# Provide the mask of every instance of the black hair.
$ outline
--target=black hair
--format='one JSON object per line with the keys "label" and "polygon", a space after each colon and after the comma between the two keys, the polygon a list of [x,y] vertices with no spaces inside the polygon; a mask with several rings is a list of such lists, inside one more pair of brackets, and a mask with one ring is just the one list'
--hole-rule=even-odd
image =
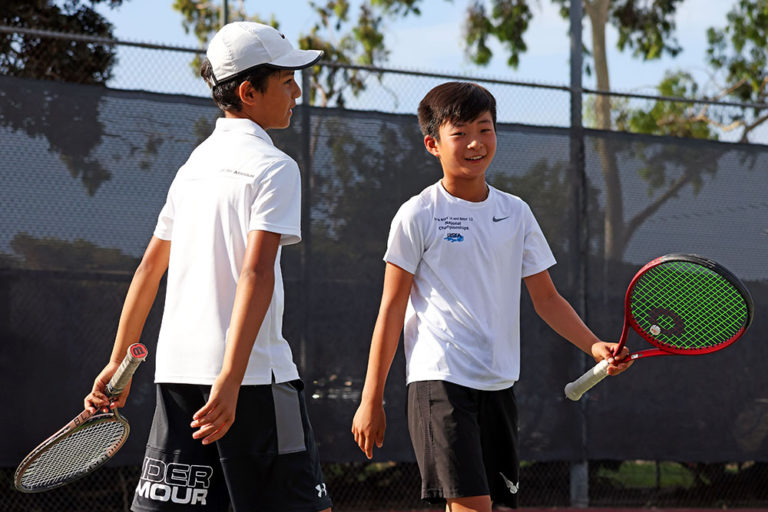
{"label": "black hair", "polygon": [[433,137],[439,141],[439,127],[448,122],[455,124],[473,121],[486,111],[491,113],[494,129],[496,125],[496,101],[493,95],[486,89],[478,84],[467,82],[448,82],[435,87],[427,93],[418,106],[418,122],[423,135]]}
{"label": "black hair", "polygon": [[267,66],[258,66],[244,71],[215,84],[213,78],[212,65],[206,57],[201,65],[200,74],[212,90],[212,96],[215,103],[221,111],[234,111],[239,112],[242,108],[242,102],[238,94],[238,89],[241,83],[249,81],[253,88],[262,93],[266,92],[268,84],[268,80],[271,75],[280,72],[280,69],[274,68]]}

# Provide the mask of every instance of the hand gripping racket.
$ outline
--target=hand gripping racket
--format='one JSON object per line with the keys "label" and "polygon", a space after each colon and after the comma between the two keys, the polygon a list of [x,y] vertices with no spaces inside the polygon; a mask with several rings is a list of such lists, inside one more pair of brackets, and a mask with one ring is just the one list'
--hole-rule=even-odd
{"label": "hand gripping racket", "polygon": [[[57,432],[39,445],[22,460],[15,473],[14,484],[19,491],[29,493],[47,491],[72,482],[97,469],[111,458],[122,446],[128,437],[130,429],[128,422],[115,408],[106,413],[92,412],[85,410]],[[147,355],[147,351],[143,344],[137,343],[130,346],[124,359],[105,389],[105,393],[110,400],[118,397],[130,380],[140,363],[144,361]]]}
{"label": "hand gripping racket", "polygon": [[[643,338],[656,347],[630,354],[627,358],[633,360],[652,356],[671,355],[695,355],[717,351],[729,346],[743,335],[753,320],[754,305],[748,290],[738,278],[721,265],[711,260],[692,254],[669,254],[651,261],[639,270],[630,283],[625,296],[625,317],[621,337],[614,353],[618,354],[625,345],[631,327]],[[565,395],[572,400],[576,400],[607,376],[608,360],[603,360],[579,378],[565,386]]]}

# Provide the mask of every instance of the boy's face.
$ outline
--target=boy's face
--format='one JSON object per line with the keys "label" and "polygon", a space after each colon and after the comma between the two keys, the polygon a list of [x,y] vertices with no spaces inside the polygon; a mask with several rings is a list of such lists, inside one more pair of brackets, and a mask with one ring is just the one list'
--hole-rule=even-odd
{"label": "boy's face", "polygon": [[449,177],[461,179],[483,178],[495,154],[496,148],[496,135],[491,113],[486,111],[472,121],[455,124],[447,122],[439,127],[439,140],[429,136],[425,137],[424,142],[427,149],[430,153],[439,158],[445,175]]}
{"label": "boy's face", "polygon": [[290,124],[292,109],[296,104],[296,99],[301,95],[301,91],[294,78],[294,70],[282,70],[269,76],[266,90],[262,93],[251,88],[252,96],[249,101],[243,101],[244,107],[248,107],[250,118],[259,124],[264,130],[287,128]]}

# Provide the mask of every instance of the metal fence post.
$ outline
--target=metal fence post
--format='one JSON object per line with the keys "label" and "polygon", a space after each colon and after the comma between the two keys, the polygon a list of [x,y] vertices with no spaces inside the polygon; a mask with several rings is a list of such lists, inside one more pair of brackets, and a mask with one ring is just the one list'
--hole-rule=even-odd
{"label": "metal fence post", "polygon": [[302,238],[301,251],[301,290],[302,320],[299,356],[299,364],[303,374],[309,375],[307,351],[308,338],[310,331],[310,312],[312,296],[310,267],[312,246],[311,241],[311,199],[312,175],[310,91],[312,68],[302,69],[301,142],[300,141],[301,154],[302,196],[301,221]]}
{"label": "metal fence post", "polygon": [[[584,139],[582,116],[582,27],[583,9],[581,0],[572,0],[570,7],[570,104],[571,108],[570,131],[570,178],[572,186],[572,205],[575,213],[571,217],[573,223],[571,234],[573,243],[570,250],[570,258],[572,279],[571,288],[575,293],[575,308],[583,319],[587,318],[586,279],[588,256],[588,246],[586,232],[586,185]],[[570,469],[570,506],[582,508],[589,506],[588,462],[586,455],[587,432],[586,413],[586,401],[579,402],[581,439],[581,460],[572,462]],[[586,357],[583,353],[579,359],[582,371],[587,370]]]}

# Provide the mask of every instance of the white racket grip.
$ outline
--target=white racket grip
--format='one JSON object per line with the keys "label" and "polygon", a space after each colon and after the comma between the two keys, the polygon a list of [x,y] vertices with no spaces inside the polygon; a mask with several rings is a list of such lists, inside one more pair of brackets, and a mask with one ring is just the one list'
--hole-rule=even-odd
{"label": "white racket grip", "polygon": [[125,387],[128,383],[141,362],[146,359],[147,353],[145,346],[139,343],[135,343],[128,348],[126,355],[107,385],[105,391],[109,398],[114,398],[120,395]]}
{"label": "white racket grip", "polygon": [[564,389],[566,397],[574,401],[579,400],[583,394],[600,382],[608,375],[607,370],[609,363],[604,359],[598,363],[576,380],[566,385]]}

